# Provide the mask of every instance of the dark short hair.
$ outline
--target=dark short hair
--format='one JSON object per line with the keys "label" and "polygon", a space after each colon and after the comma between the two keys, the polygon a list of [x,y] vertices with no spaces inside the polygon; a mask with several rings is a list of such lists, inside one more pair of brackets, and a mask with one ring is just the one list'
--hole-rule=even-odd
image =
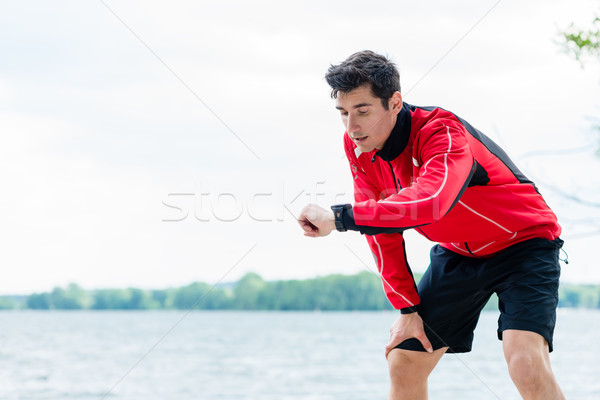
{"label": "dark short hair", "polygon": [[388,101],[396,91],[400,91],[400,82],[399,73],[394,63],[384,56],[369,50],[365,50],[353,54],[344,61],[337,65],[331,65],[328,70],[325,78],[327,82],[332,89],[331,93],[331,97],[335,99],[340,92],[347,93],[365,84],[369,84],[372,92],[374,96],[380,98],[385,109],[388,109]]}

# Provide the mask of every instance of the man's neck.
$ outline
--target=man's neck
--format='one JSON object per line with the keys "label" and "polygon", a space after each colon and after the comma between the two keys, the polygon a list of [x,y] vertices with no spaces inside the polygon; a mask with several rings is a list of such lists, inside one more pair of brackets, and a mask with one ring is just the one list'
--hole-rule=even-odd
{"label": "man's neck", "polygon": [[408,105],[404,103],[400,112],[396,117],[396,121],[388,138],[382,148],[376,154],[385,161],[390,161],[398,157],[405,149],[408,144],[409,138],[410,137],[411,117]]}

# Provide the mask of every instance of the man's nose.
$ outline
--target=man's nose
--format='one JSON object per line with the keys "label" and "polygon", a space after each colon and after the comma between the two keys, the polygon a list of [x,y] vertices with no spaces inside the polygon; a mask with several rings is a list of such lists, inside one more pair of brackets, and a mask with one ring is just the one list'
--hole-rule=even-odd
{"label": "man's nose", "polygon": [[353,116],[349,115],[347,119],[347,125],[346,129],[348,133],[352,133],[359,132],[360,130],[360,126],[355,122],[355,118]]}

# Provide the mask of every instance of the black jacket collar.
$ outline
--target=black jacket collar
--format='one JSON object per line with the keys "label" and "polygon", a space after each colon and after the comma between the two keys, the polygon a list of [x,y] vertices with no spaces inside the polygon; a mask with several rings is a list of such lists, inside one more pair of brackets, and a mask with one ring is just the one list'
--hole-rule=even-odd
{"label": "black jacket collar", "polygon": [[390,161],[396,158],[404,151],[408,144],[411,130],[411,120],[410,105],[403,103],[402,108],[397,117],[396,123],[389,137],[386,141],[382,149],[376,152],[376,155],[386,161]]}

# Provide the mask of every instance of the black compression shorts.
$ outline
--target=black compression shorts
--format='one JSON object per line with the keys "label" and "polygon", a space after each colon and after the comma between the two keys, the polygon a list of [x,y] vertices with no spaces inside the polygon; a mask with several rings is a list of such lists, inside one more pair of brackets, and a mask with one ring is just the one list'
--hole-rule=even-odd
{"label": "black compression shorts", "polygon": [[[538,333],[545,338],[551,352],[558,300],[558,288],[560,272],[559,251],[563,244],[562,240],[531,239],[514,245],[487,259],[466,257],[436,245],[431,249],[431,263],[418,284],[418,290],[422,302],[416,307],[424,323],[425,331],[434,349],[449,347],[448,353],[469,352],[472,346],[473,334],[481,311],[493,293],[498,293],[500,316],[498,323],[498,338],[502,340],[502,331],[509,329],[524,330]],[[402,349],[420,351],[425,351],[419,341],[413,338],[403,342],[396,347]]]}

